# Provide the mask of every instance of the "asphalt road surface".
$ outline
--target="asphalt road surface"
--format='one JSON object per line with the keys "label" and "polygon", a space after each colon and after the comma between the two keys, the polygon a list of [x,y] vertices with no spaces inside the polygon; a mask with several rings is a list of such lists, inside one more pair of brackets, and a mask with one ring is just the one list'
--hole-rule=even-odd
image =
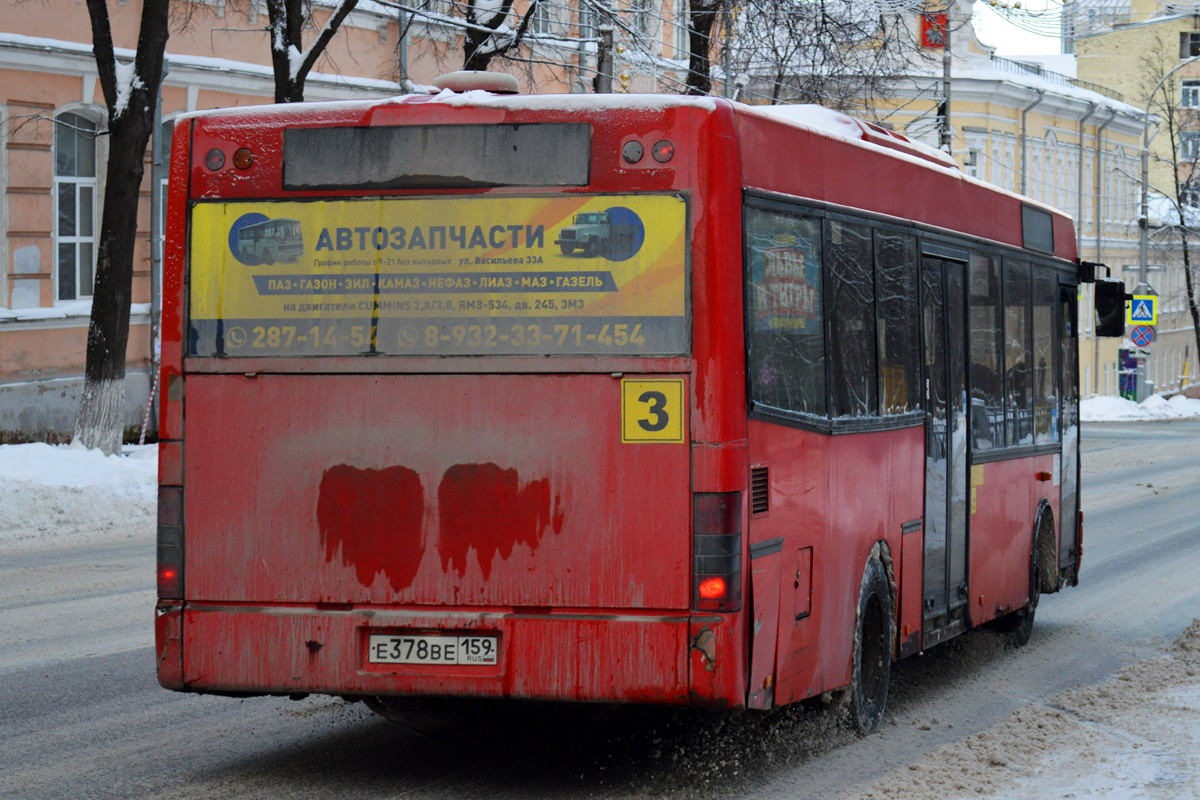
{"label": "asphalt road surface", "polygon": [[0,797],[312,798],[683,797],[822,798],[857,797],[856,786],[906,765],[932,749],[993,725],[1027,702],[1043,700],[1065,688],[1104,679],[1121,666],[1157,651],[1200,613],[1200,422],[1085,425],[1083,442],[1085,534],[1081,585],[1042,599],[1031,645],[1015,652],[989,631],[973,632],[895,666],[887,718],[879,733],[859,741],[842,730],[828,709],[801,708],[732,717],[698,712],[635,709],[622,712],[574,706],[499,706],[482,708],[475,723],[450,738],[424,739],[379,719],[361,706],[332,698],[242,700],[177,694],[158,688],[152,668],[153,544],[150,532],[128,531],[128,538],[110,543],[0,550]]}

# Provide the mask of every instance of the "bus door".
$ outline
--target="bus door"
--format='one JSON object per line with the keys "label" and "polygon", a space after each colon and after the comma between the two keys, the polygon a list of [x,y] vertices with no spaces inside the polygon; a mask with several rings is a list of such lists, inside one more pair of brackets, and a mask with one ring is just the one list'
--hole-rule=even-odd
{"label": "bus door", "polygon": [[1061,395],[1060,419],[1062,451],[1060,461],[1061,500],[1060,515],[1060,539],[1058,559],[1060,574],[1066,573],[1077,579],[1076,570],[1078,551],[1079,412],[1077,286],[1061,284],[1059,288],[1059,335],[1060,349],[1059,360]]}
{"label": "bus door", "polygon": [[924,340],[926,430],[923,625],[922,647],[932,645],[964,630],[967,599],[967,460],[966,371],[965,263],[928,255],[928,249],[922,261],[922,325]]}

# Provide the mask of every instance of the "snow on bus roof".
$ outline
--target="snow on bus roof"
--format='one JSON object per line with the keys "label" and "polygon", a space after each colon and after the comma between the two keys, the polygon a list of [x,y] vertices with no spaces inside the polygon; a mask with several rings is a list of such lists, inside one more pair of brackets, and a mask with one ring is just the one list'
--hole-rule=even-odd
{"label": "snow on bus roof", "polygon": [[976,184],[993,193],[1003,195],[1067,218],[1072,218],[1067,212],[995,184],[967,175],[950,156],[921,142],[887,131],[882,133],[894,136],[912,150],[925,155],[921,156],[882,145],[867,139],[865,135],[869,124],[836,110],[816,105],[799,104],[762,106],[737,104],[738,111],[752,113],[782,121],[794,126],[810,130],[827,137],[839,139],[852,146],[859,147],[899,160],[906,161],[922,168],[934,170],[964,182]]}
{"label": "snow on bus roof", "polygon": [[642,111],[652,111],[684,107],[715,111],[718,102],[713,98],[705,96],[654,94],[495,94],[480,90],[457,93],[447,89],[428,101],[453,106],[482,106],[515,110],[601,111],[615,109],[626,109]]}
{"label": "snow on bus roof", "polygon": [[[696,108],[710,112],[716,111],[719,102],[731,102],[707,96],[648,94],[499,94],[477,89],[459,93],[449,89],[434,94],[430,93],[399,95],[387,98],[274,105],[245,106],[192,112],[180,117],[235,116],[280,113],[298,116],[305,124],[319,124],[323,121],[342,121],[347,110],[358,109],[365,110],[391,104],[420,105],[431,103],[461,108],[474,107],[537,111],[554,110],[582,112],[621,109],[641,111],[658,111],[673,108]],[[869,124],[836,110],[817,105],[797,104],[762,106],[732,102],[737,112],[761,115],[881,154],[986,187],[990,191],[1009,196],[1064,216],[1071,216],[1061,210],[987,182],[965,175],[950,156],[921,142],[881,129],[876,135],[894,137],[912,152],[887,147],[867,139]]]}
{"label": "snow on bus roof", "polygon": [[190,112],[178,118],[224,117],[278,113],[302,116],[305,121],[319,122],[328,115],[356,109],[366,110],[391,104],[436,104],[462,108],[475,107],[538,111],[555,110],[582,112],[621,109],[652,111],[686,107],[714,111],[718,105],[716,99],[709,97],[650,94],[499,94],[477,89],[459,93],[449,89],[438,91],[432,87],[418,87],[431,89],[428,93],[406,94],[385,98],[244,106]]}

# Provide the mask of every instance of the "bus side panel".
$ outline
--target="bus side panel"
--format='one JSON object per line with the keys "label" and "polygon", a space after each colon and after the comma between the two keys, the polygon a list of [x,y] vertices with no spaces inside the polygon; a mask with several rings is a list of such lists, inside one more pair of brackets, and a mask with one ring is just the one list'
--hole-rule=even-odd
{"label": "bus side panel", "polygon": [[[680,704],[688,702],[686,660],[688,626],[686,616],[670,618],[629,614],[593,618],[536,618],[514,614],[458,612],[452,618],[429,610],[363,606],[350,612],[328,611],[311,606],[274,609],[212,606],[185,609],[184,661],[186,689],[264,693],[322,692],[335,694],[426,695]],[[499,636],[500,663],[490,666],[389,665],[368,663],[369,635],[412,630],[462,630]]]}
{"label": "bus side panel", "polygon": [[1039,473],[1050,475],[1053,470],[1054,455],[1039,455],[974,465],[972,469],[970,509],[970,618],[974,626],[1025,605],[1029,597],[1029,564],[1034,526],[1039,503],[1044,498],[1048,500],[1054,513],[1057,532],[1060,502],[1059,487],[1038,477]]}
{"label": "bus side panel", "polygon": [[[749,424],[750,464],[768,467],[769,511],[750,521],[751,544],[781,537],[782,546],[778,561],[779,597],[777,642],[774,660],[774,704],[781,705],[809,696],[808,689],[821,678],[817,633],[825,609],[823,603],[812,602],[824,591],[828,515],[825,465],[832,437],[752,419]],[[801,569],[806,549],[811,556],[809,585],[797,587],[795,578]]]}
{"label": "bus side panel", "polygon": [[750,430],[752,464],[768,464],[772,504],[768,516],[752,521],[758,532],[753,538],[780,536],[784,539],[780,573],[780,620],[775,699],[781,705],[848,684],[856,611],[863,569],[875,541],[886,540],[901,593],[909,581],[921,581],[920,571],[901,574],[901,534],[903,523],[921,517],[923,483],[923,428],[919,426],[882,432],[830,436],[752,420]]}
{"label": "bus side panel", "polygon": [[[904,523],[922,516],[924,484],[924,427],[919,425],[890,431],[832,436],[828,462],[829,544],[823,597],[827,607],[820,630],[824,677],[822,691],[848,685],[851,677],[851,660],[858,602],[864,567],[874,544],[883,539],[887,544],[885,566],[892,570],[900,595],[909,581],[922,581],[921,573],[910,574],[898,572],[903,565],[901,536]],[[899,596],[893,601],[893,615],[898,611]]]}

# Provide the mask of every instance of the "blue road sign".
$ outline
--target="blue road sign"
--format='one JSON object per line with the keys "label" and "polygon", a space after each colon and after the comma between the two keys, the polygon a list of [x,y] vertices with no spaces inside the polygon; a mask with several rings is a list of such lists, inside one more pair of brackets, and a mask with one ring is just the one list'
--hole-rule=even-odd
{"label": "blue road sign", "polygon": [[1157,295],[1133,295],[1128,314],[1128,324],[1133,325],[1157,325]]}
{"label": "blue road sign", "polygon": [[1133,328],[1130,335],[1132,342],[1139,347],[1147,347],[1154,341],[1155,333],[1152,327],[1145,325],[1138,325]]}

